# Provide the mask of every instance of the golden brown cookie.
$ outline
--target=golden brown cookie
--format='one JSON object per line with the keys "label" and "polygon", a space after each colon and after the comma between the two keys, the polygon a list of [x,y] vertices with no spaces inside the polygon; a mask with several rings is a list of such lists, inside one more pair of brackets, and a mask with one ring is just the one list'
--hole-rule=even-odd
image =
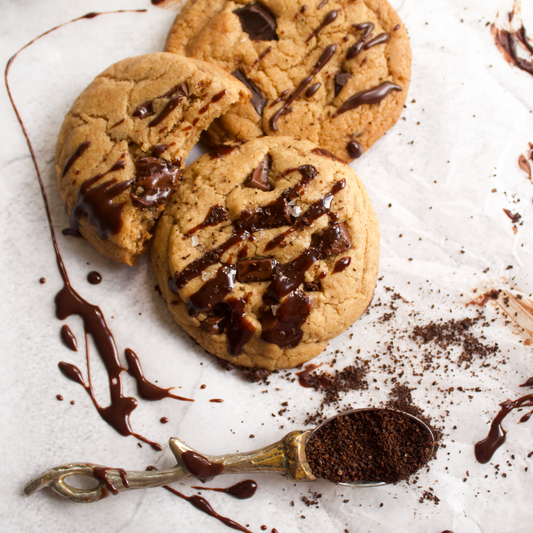
{"label": "golden brown cookie", "polygon": [[407,94],[410,79],[411,51],[406,29],[396,13],[386,0],[233,0],[189,0],[177,17],[168,37],[166,47],[168,51],[213,62],[232,74],[248,86],[253,95],[250,103],[236,105],[226,114],[212,124],[206,135],[207,142],[216,143],[265,135],[289,135],[310,140],[348,161],[356,159],[385,133],[399,119]]}
{"label": "golden brown cookie", "polygon": [[59,190],[74,229],[79,231],[99,251],[111,258],[132,265],[145,249],[152,235],[153,227],[168,200],[177,188],[184,160],[204,129],[217,117],[238,101],[246,102],[251,96],[242,84],[215,65],[167,53],[155,53],[119,61],[101,73],[79,96],[66,116],[58,138],[56,150],[56,168]]}
{"label": "golden brown cookie", "polygon": [[223,359],[242,366],[272,369],[293,367],[313,358],[326,348],[328,341],[341,333],[360,317],[371,301],[377,276],[379,257],[379,226],[365,189],[352,168],[332,154],[308,141],[276,136],[259,138],[215,147],[186,169],[183,182],[159,220],[152,245],[152,257],[158,283],[174,319],[205,349]]}

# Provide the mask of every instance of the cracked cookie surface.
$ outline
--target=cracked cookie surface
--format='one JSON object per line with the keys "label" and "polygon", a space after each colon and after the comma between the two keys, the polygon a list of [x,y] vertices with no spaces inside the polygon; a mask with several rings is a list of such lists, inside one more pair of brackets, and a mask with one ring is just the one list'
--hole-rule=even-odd
{"label": "cracked cookie surface", "polygon": [[113,65],[99,75],[79,96],[66,116],[57,141],[55,162],[59,191],[74,230],[78,230],[98,251],[116,260],[132,265],[145,249],[152,235],[154,225],[169,199],[178,187],[184,160],[204,129],[235,102],[249,100],[250,94],[242,84],[215,65],[163,52],[126,59]]}
{"label": "cracked cookie surface", "polygon": [[268,135],[288,135],[311,140],[347,161],[358,158],[398,120],[407,96],[411,66],[411,50],[406,30],[402,22],[387,0],[219,0],[189,0],[177,17],[167,39],[166,50],[215,63],[248,85],[253,95],[250,103],[236,105],[222,117],[214,122],[206,133],[206,141],[215,144],[226,141]]}
{"label": "cracked cookie surface", "polygon": [[377,276],[379,257],[379,229],[377,220],[364,186],[351,168],[332,154],[310,142],[284,137],[264,137],[215,147],[186,169],[183,182],[158,221],[152,246],[152,258],[158,283],[173,318],[207,351],[238,365],[270,369],[290,368],[313,358],[326,348],[328,341],[341,333],[363,314],[372,299]]}

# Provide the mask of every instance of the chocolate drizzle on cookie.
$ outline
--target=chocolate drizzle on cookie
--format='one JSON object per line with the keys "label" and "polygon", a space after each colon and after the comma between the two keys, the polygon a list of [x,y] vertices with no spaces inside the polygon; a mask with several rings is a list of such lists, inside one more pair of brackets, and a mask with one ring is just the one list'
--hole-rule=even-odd
{"label": "chocolate drizzle on cookie", "polygon": [[120,214],[128,201],[115,203],[114,199],[126,191],[135,180],[128,180],[120,182],[115,178],[96,185],[104,177],[108,174],[123,170],[126,165],[126,160],[120,160],[107,171],[85,181],[81,186],[78,194],[79,198],[72,210],[70,217],[70,225],[73,230],[79,230],[81,217],[87,216],[88,224],[96,226],[99,239],[105,239],[108,234],[118,234],[124,224]]}
{"label": "chocolate drizzle on cookie", "polygon": [[349,60],[357,57],[362,50],[366,42],[371,36],[372,31],[374,28],[374,24],[371,22],[364,22],[366,23],[354,24],[353,27],[356,31],[363,31],[363,34],[356,43],[349,48],[347,52],[346,59]]}
{"label": "chocolate drizzle on cookie", "polygon": [[259,115],[261,116],[264,108],[266,104],[266,99],[260,91],[246,76],[241,70],[236,70],[231,74],[240,81],[249,89],[252,94],[252,97],[250,101],[251,104]]}
{"label": "chocolate drizzle on cookie", "polygon": [[204,221],[191,229],[185,235],[185,239],[191,236],[198,231],[207,227],[215,226],[227,220],[228,216],[228,212],[224,207],[219,205],[216,205],[211,207]]}
{"label": "chocolate drizzle on cookie", "polygon": [[318,34],[323,28],[332,23],[335,21],[338,15],[338,10],[332,10],[328,12],[326,16],[322,22],[312,33],[305,42],[307,43],[314,37],[318,35]]}
{"label": "chocolate drizzle on cookie", "polygon": [[364,50],[368,50],[374,46],[388,42],[390,39],[389,34],[384,32],[369,40],[364,44]]}
{"label": "chocolate drizzle on cookie", "polygon": [[142,157],[135,160],[136,174],[136,180],[130,191],[132,203],[135,207],[146,208],[152,207],[163,204],[167,201],[168,197],[176,191],[179,181],[180,173],[181,159],[179,158],[174,162],[169,162],[153,157]]}
{"label": "chocolate drizzle on cookie", "polygon": [[79,159],[83,154],[89,147],[92,143],[89,141],[85,141],[79,145],[75,151],[70,158],[69,158],[64,166],[62,173],[62,177],[64,178],[77,159]]}
{"label": "chocolate drizzle on cookie", "polygon": [[[245,316],[246,298],[228,298],[236,283],[270,282],[263,299],[262,315],[259,319],[262,326],[261,340],[283,347],[294,347],[301,341],[303,334],[301,329],[311,310],[311,301],[300,288],[304,282],[306,273],[314,262],[343,252],[353,246],[343,223],[335,223],[312,235],[312,245],[297,258],[285,264],[281,264],[271,257],[239,259],[235,268],[230,262],[222,264],[213,276],[189,297],[187,309],[189,316],[196,317],[205,312],[207,316],[201,323],[201,329],[213,335],[227,333],[229,354],[235,356],[240,354],[244,346],[254,335],[255,327]],[[169,280],[169,289],[176,294],[190,281],[203,273],[209,267],[221,262],[225,252],[250,238],[254,232],[293,224],[290,228],[268,243],[265,250],[270,250],[282,244],[284,238],[289,234],[310,225],[322,215],[329,214],[334,195],[341,191],[347,183],[344,179],[334,184],[331,191],[315,202],[300,216],[295,219],[291,214],[291,203],[298,198],[302,191],[319,173],[311,164],[289,169],[284,174],[299,171],[302,177],[296,184],[288,188],[275,200],[252,211],[243,211],[238,219],[233,221],[233,234],[227,241],[192,262]],[[331,221],[336,222],[336,216]]]}
{"label": "chocolate drizzle on cookie", "polygon": [[273,14],[266,8],[259,3],[247,5],[232,12],[239,18],[241,24],[242,30],[249,35],[250,39],[254,41],[269,41],[273,40],[277,41],[278,37],[276,32],[277,28],[276,20]]}
{"label": "chocolate drizzle on cookie", "polygon": [[283,114],[290,112],[290,108],[289,107],[309,84],[313,79],[315,75],[319,73],[332,58],[338,46],[337,44],[330,44],[325,48],[310,75],[303,79],[297,88],[293,92],[283,106],[271,116],[269,123],[271,131],[278,131],[276,123],[279,117]]}
{"label": "chocolate drizzle on cookie", "polygon": [[362,105],[379,103],[389,95],[393,91],[402,91],[402,87],[389,81],[386,81],[375,87],[358,93],[350,98],[333,114],[332,118],[335,118],[341,114],[354,109]]}

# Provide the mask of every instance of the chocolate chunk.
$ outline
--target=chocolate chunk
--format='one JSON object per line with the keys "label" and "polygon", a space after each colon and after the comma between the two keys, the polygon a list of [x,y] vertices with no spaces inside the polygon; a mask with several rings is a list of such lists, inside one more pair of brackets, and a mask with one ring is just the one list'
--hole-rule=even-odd
{"label": "chocolate chunk", "polygon": [[210,316],[205,319],[200,325],[203,330],[212,335],[219,335],[223,333],[227,323],[227,317],[223,316]]}
{"label": "chocolate chunk", "polygon": [[266,104],[266,99],[260,91],[245,75],[241,70],[236,70],[231,74],[240,81],[251,91],[252,95],[250,102],[258,114],[261,116],[264,108]]}
{"label": "chocolate chunk", "polygon": [[339,254],[344,252],[352,247],[352,243],[349,236],[344,223],[338,223],[328,227],[319,237],[314,237],[318,242],[314,244],[316,248],[320,250],[320,255],[323,257],[327,257]]}
{"label": "chocolate chunk", "polygon": [[177,189],[180,173],[180,159],[175,163],[169,162],[152,157],[137,158],[135,163],[137,175],[136,185],[131,190],[131,196],[133,205],[137,207],[152,207],[164,203],[169,196]]}
{"label": "chocolate chunk", "polygon": [[350,73],[346,72],[339,72],[335,74],[335,96],[336,96],[340,93],[341,89],[345,86],[352,75]]}
{"label": "chocolate chunk", "polygon": [[243,31],[246,32],[253,41],[262,41],[279,40],[276,32],[277,26],[276,20],[271,12],[261,5],[257,4],[247,5],[232,12],[239,17]]}
{"label": "chocolate chunk", "polygon": [[246,282],[267,281],[272,279],[275,262],[274,258],[259,258],[257,259],[248,259],[240,260],[237,264],[237,279],[241,282]]}
{"label": "chocolate chunk", "polygon": [[268,179],[269,172],[272,164],[271,156],[267,154],[253,172],[249,175],[244,184],[244,186],[252,188],[257,188],[264,191],[271,191],[273,188]]}
{"label": "chocolate chunk", "polygon": [[155,112],[153,108],[153,101],[149,101],[139,105],[132,114],[132,116],[138,118],[142,119],[146,118],[155,114]]}
{"label": "chocolate chunk", "polygon": [[312,282],[305,282],[304,285],[304,290],[307,292],[316,292],[320,291],[320,286],[318,283]]}
{"label": "chocolate chunk", "polygon": [[234,151],[238,149],[238,146],[227,145],[221,144],[223,145],[216,145],[210,148],[209,153],[210,158],[213,159],[220,158],[230,154]]}

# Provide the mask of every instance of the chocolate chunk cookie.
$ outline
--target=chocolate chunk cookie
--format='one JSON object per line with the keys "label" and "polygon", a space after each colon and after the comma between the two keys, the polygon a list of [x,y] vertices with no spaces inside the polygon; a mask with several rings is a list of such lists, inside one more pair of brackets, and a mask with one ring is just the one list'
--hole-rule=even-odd
{"label": "chocolate chunk cookie", "polygon": [[168,37],[166,47],[168,51],[212,62],[222,67],[248,86],[253,95],[250,103],[236,105],[226,114],[212,124],[206,136],[208,142],[216,143],[265,135],[289,135],[310,140],[348,161],[358,158],[398,120],[406,98],[410,79],[411,51],[406,29],[396,13],[386,0],[189,0],[177,17]]}
{"label": "chocolate chunk cookie", "polygon": [[206,350],[237,365],[270,369],[293,367],[313,358],[326,348],[328,341],[341,333],[360,317],[371,301],[377,276],[379,256],[379,230],[377,220],[364,187],[353,170],[334,155],[310,142],[275,136],[259,138],[215,147],[186,169],[183,182],[158,222],[152,247],[152,257],[159,285],[174,319]]}
{"label": "chocolate chunk cookie", "polygon": [[101,73],[78,97],[64,120],[56,148],[56,168],[59,190],[70,218],[72,228],[79,231],[97,250],[114,259],[132,265],[145,249],[152,235],[153,227],[170,196],[176,191],[185,158],[203,130],[217,117],[238,101],[246,102],[251,95],[240,82],[215,65],[167,53],[155,53],[120,61]]}

